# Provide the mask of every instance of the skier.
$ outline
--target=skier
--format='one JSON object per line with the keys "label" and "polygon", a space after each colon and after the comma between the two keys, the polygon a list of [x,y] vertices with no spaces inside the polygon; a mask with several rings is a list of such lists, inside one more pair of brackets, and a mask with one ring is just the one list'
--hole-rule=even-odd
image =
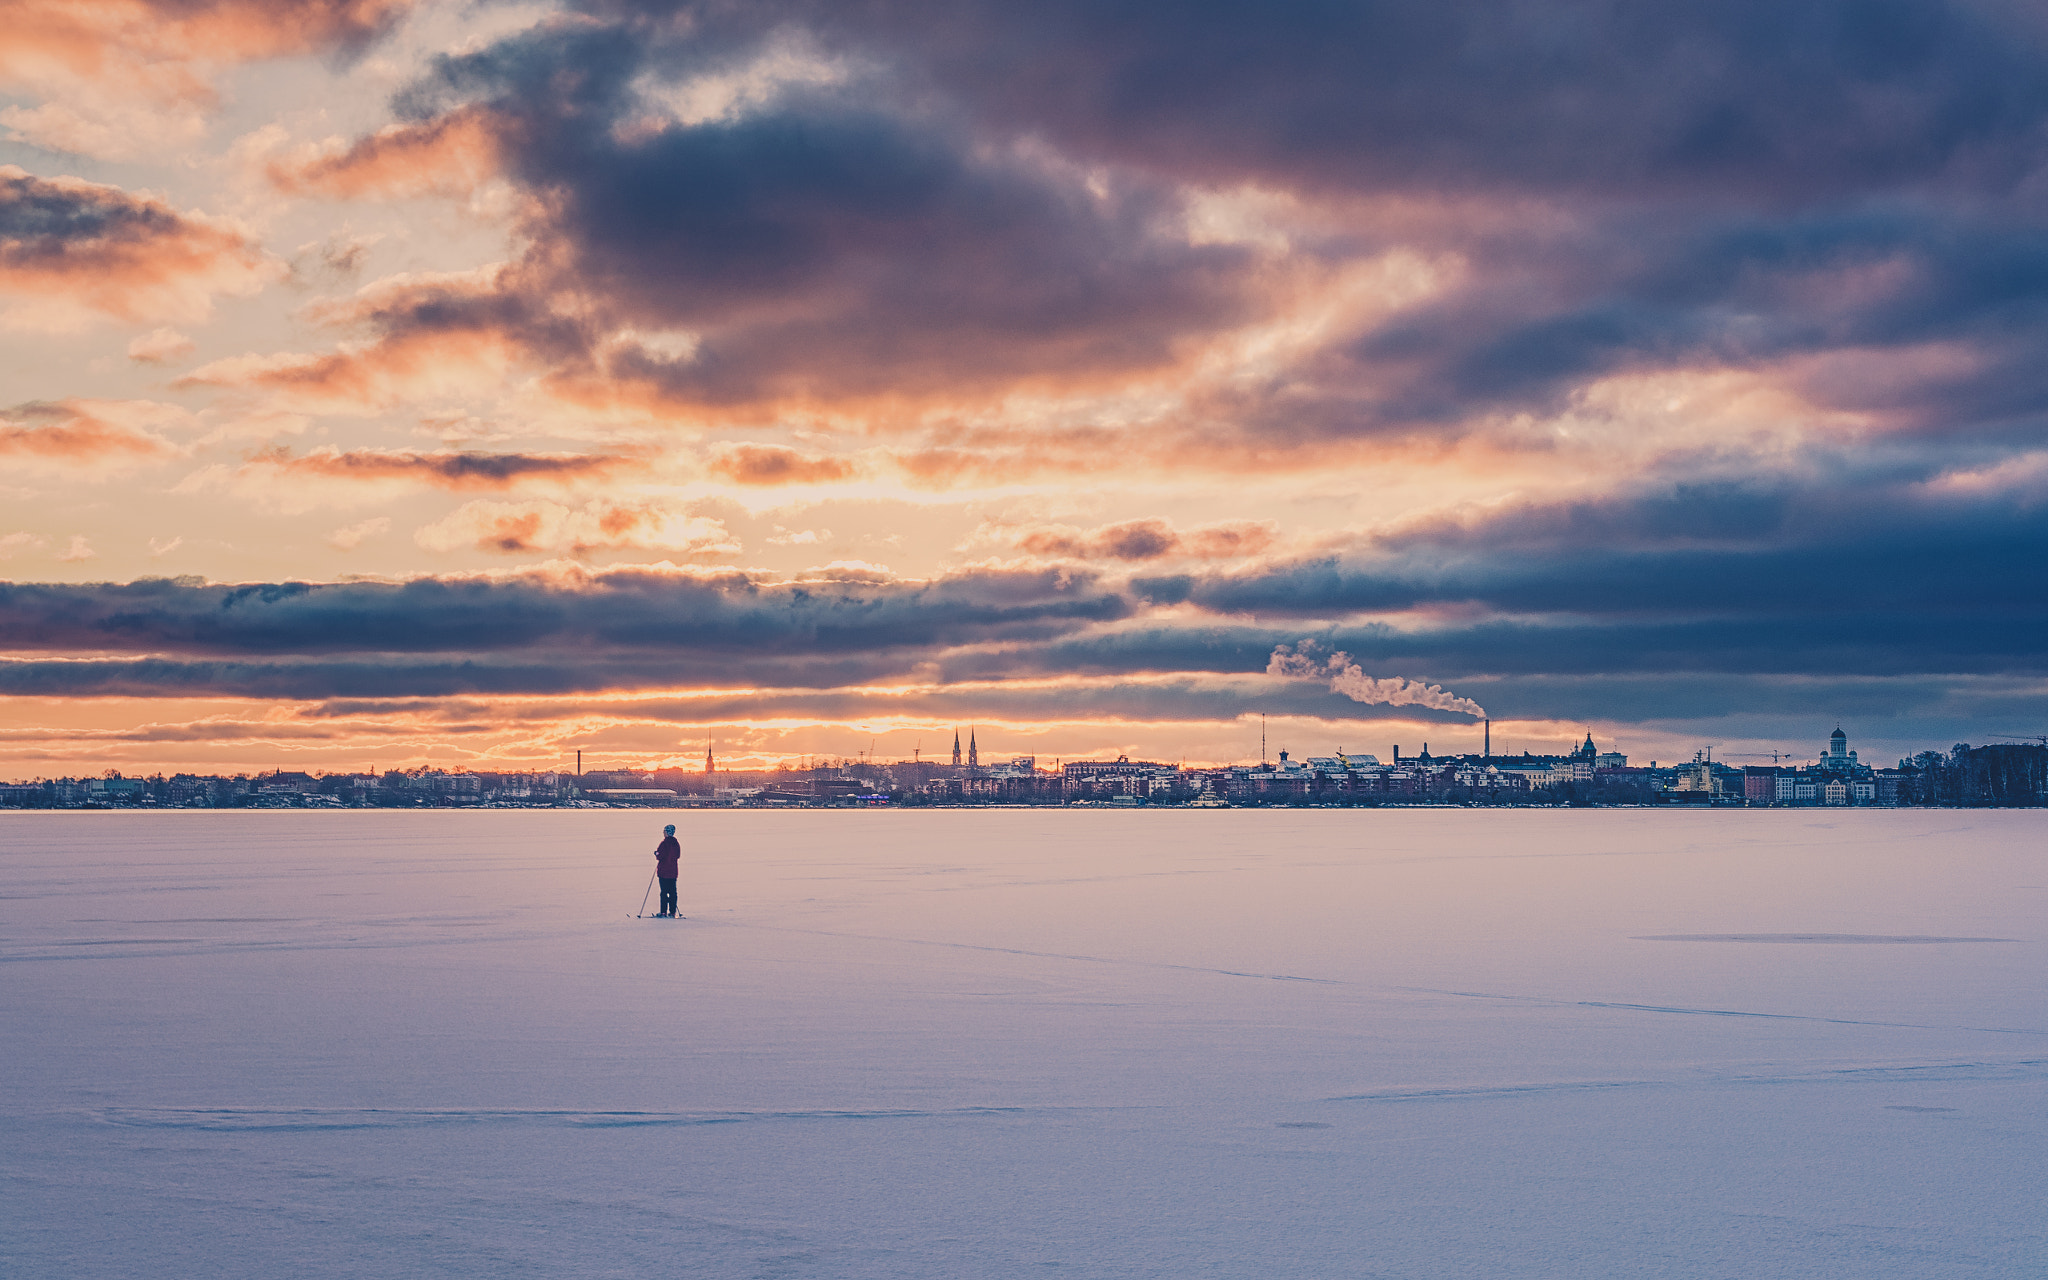
{"label": "skier", "polygon": [[655,851],[656,871],[660,883],[661,897],[657,917],[674,918],[677,911],[677,882],[679,867],[680,846],[675,836],[676,827],[671,823],[664,828],[664,837]]}

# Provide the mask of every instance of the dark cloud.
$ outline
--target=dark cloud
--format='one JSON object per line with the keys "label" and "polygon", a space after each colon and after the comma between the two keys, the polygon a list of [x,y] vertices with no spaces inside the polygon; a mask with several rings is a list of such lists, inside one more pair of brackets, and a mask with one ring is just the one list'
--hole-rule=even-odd
{"label": "dark cloud", "polygon": [[[1252,618],[1269,628],[1287,619],[1334,630],[1327,640],[1379,673],[1459,682],[1486,675],[1695,672],[1899,677],[1916,673],[2039,673],[2044,660],[2034,638],[2048,618],[2048,520],[2030,484],[1996,494],[1937,478],[1917,483],[1896,479],[1885,483],[1776,485],[1700,484],[1637,497],[1521,506],[1401,529],[1358,551],[1225,573],[1147,577],[1133,584],[1142,599]],[[1376,613],[1402,622],[1356,630],[1347,620]]]}
{"label": "dark cloud", "polygon": [[424,578],[396,584],[364,582],[219,585],[184,579],[147,579],[125,584],[0,584],[0,644],[13,651],[244,655],[499,653],[554,649],[596,660],[608,653],[639,653],[673,662],[695,653],[729,665],[740,655],[827,655],[891,649],[912,650],[1002,640],[1034,640],[1125,615],[1128,601],[1082,576],[1050,572],[981,573],[922,583],[875,585],[821,581],[774,585],[738,573],[699,576],[624,569],[590,573],[563,585],[543,578]]}
{"label": "dark cloud", "polygon": [[[887,69],[863,90],[884,103],[944,99],[982,137],[1049,139],[1076,162],[1227,188],[1248,183],[1340,202],[1406,196],[1453,206],[1437,228],[1362,210],[1310,251],[1342,256],[1407,242],[1458,252],[1473,265],[1472,282],[1309,358],[1272,387],[1237,388],[1199,406],[1228,433],[1299,436],[1460,431],[1492,409],[1556,411],[1592,378],[1640,369],[1754,367],[1803,353],[1958,341],[1979,348],[1992,367],[1904,378],[1883,388],[1884,408],[1930,430],[1996,429],[2048,407],[2034,351],[2043,339],[2042,228],[2033,191],[2048,170],[2048,27],[2022,8],[1924,0],[1618,6],[1598,0],[1506,4],[1292,0],[1252,7],[1207,3],[938,4],[927,1],[595,4],[586,7],[620,30],[692,32],[683,66],[727,58],[800,29],[820,48]],[[1802,386],[1822,407],[1868,408],[1856,379],[1818,374]],[[1501,213],[1503,202],[1528,203],[1533,218]]]}
{"label": "dark cloud", "polygon": [[1629,200],[1663,196],[1783,203],[1942,180],[1998,191],[2029,177],[2044,157],[2041,124],[2048,116],[2048,30],[2022,9],[1930,0],[1751,0],[1630,6],[1599,0],[1481,3],[1476,0],[1282,0],[1253,7],[1206,0],[1059,1],[1034,5],[926,0],[640,3],[597,0],[588,10],[625,23],[684,11],[700,36],[723,46],[798,26],[829,48],[855,50],[888,64],[915,90],[941,89],[993,128],[1046,135],[1078,153],[1226,184],[1252,180],[1303,189],[1601,191]]}
{"label": "dark cloud", "polygon": [[[1183,237],[1184,184],[1262,188],[1331,203],[1291,244],[1295,266],[1407,247],[1463,260],[1463,283],[1304,354],[1269,378],[1198,390],[1179,426],[1235,455],[1260,448],[1309,450],[1327,436],[1461,434],[1498,415],[1563,410],[1593,381],[1620,372],[1773,367],[1790,358],[1956,345],[1974,358],[1919,371],[1900,363],[1879,393],[1857,371],[1823,366],[1780,375],[1821,409],[1880,412],[1891,426],[2007,435],[2037,425],[2048,395],[2032,353],[2048,335],[2048,241],[2032,193],[2048,166],[2048,27],[2019,9],[1919,0],[1617,6],[1598,0],[1503,4],[1292,0],[1252,8],[1211,3],[713,3],[588,3],[586,22],[556,22],[438,65],[396,101],[403,122],[283,180],[344,195],[425,189],[503,168],[528,195],[528,259],[483,290],[425,283],[351,317],[383,337],[375,347],[259,377],[342,384],[443,334],[478,335],[525,350],[568,398],[697,407],[989,395],[1017,386],[1099,386],[1172,367],[1191,344],[1268,313],[1287,292],[1272,255]],[[679,124],[647,98],[705,71],[733,73],[790,40],[839,63],[845,84],[788,88],[725,116]],[[643,329],[689,331],[687,354],[610,338]],[[604,303],[572,324],[546,299],[566,291]],[[1444,216],[1387,213],[1386,201],[1425,201]]]}
{"label": "dark cloud", "polygon": [[[941,718],[1221,720],[1258,712],[1333,720],[1422,719],[1463,726],[1468,716],[1351,703],[1319,682],[1265,678],[1274,648],[1310,640],[1347,654],[1369,677],[1444,684],[1499,719],[1773,725],[1812,715],[1888,716],[1900,739],[2028,701],[2048,662],[2038,639],[2048,618],[2048,524],[2030,497],[1968,498],[1939,483],[1893,478],[1880,507],[1858,511],[1855,490],[1703,484],[1627,499],[1526,506],[1400,530],[1350,553],[1229,572],[1139,578],[1130,588],[1074,571],[977,571],[930,582],[766,582],[746,573],[613,570],[556,579],[531,574],[375,583],[221,585],[189,580],[0,586],[0,689],[14,696],[220,696],[351,700],[404,712],[392,700],[563,695],[695,687],[731,692],[678,702],[678,718],[743,719],[788,714],[847,720],[893,713]],[[1146,618],[1148,601],[1175,611]]]}
{"label": "dark cloud", "polygon": [[[1180,232],[1181,202],[1168,186],[1122,174],[1082,173],[1018,144],[991,145],[933,112],[872,106],[866,89],[792,92],[758,110],[686,124],[652,113],[640,90],[700,61],[691,44],[627,27],[554,24],[467,56],[442,59],[434,76],[399,99],[411,121],[285,180],[344,193],[402,187],[445,155],[492,153],[531,200],[524,217],[533,252],[489,287],[454,296],[446,285],[425,285],[344,317],[381,335],[387,348],[434,333],[488,332],[507,336],[552,369],[562,395],[703,405],[863,396],[899,398],[1116,377],[1172,366],[1182,342],[1251,317],[1260,285],[1257,256],[1240,247],[1190,244]],[[645,330],[696,334],[685,355],[631,340]],[[570,326],[547,300],[562,293],[586,300],[584,324]],[[375,350],[307,373],[331,379],[381,355]]]}
{"label": "dark cloud", "polygon": [[253,239],[231,224],[175,209],[158,198],[71,177],[41,178],[12,165],[0,165],[0,291],[71,309],[81,308],[117,319],[187,318],[203,314],[214,294],[251,292],[269,277],[267,259]]}
{"label": "dark cloud", "polygon": [[295,457],[287,447],[277,446],[258,452],[244,470],[259,470],[282,477],[350,481],[410,481],[453,490],[503,490],[528,479],[560,482],[601,479],[644,460],[617,454],[550,454],[360,449],[343,451],[329,446]]}
{"label": "dark cloud", "polygon": [[1499,407],[1561,408],[1589,382],[1617,372],[1762,368],[1790,358],[1911,349],[1939,343],[1975,353],[1969,362],[1915,373],[1909,365],[1874,383],[1818,370],[1789,380],[1818,407],[1879,413],[1898,426],[1956,434],[2048,410],[2048,384],[2029,352],[2048,327],[2048,225],[1921,201],[1885,210],[1858,208],[1776,219],[1659,213],[1600,220],[1566,242],[1484,245],[1485,284],[1418,308],[1325,357],[1324,377],[1355,405],[1361,423],[1448,420]]}

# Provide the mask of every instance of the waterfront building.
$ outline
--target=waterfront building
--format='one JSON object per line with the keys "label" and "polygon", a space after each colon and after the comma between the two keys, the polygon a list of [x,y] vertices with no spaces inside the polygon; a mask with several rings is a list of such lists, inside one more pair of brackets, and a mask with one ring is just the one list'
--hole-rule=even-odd
{"label": "waterfront building", "polygon": [[1768,805],[1776,802],[1779,772],[1776,768],[1767,766],[1754,766],[1743,769],[1745,802],[1754,805]]}

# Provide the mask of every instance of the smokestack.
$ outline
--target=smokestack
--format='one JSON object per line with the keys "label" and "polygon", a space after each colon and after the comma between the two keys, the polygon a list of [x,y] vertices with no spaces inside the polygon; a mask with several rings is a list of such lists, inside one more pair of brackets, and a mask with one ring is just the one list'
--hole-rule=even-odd
{"label": "smokestack", "polygon": [[1490,718],[1484,721],[1484,749],[1483,754],[1485,758],[1490,758]]}
{"label": "smokestack", "polygon": [[576,776],[580,779],[582,772],[582,751],[579,749],[576,753]]}

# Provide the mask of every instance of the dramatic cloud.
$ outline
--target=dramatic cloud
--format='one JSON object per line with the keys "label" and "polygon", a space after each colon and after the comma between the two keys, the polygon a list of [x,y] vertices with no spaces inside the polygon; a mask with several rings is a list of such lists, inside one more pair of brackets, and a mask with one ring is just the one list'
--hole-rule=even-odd
{"label": "dramatic cloud", "polygon": [[[1401,718],[1463,732],[1482,701],[1498,725],[1601,720],[1700,734],[1849,710],[1957,738],[1983,709],[2037,705],[2048,597],[2048,21],[2024,5],[1963,0],[1793,0],[1778,4],[1281,0],[1262,6],[952,0],[571,0],[568,10],[436,9],[354,71],[347,59],[406,14],[397,4],[30,0],[0,60],[21,98],[0,120],[24,136],[174,166],[178,202],[87,181],[0,170],[0,284],[29,343],[0,432],[9,473],[131,479],[103,518],[16,481],[2,549],[47,568],[75,534],[111,573],[141,569],[144,538],[183,531],[175,565],[264,585],[8,586],[0,622],[8,688],[97,696],[294,697],[557,698],[675,696],[673,716],[941,716],[1228,724],[1264,709],[1328,726]],[[220,156],[193,151],[223,64],[304,53],[340,54],[296,77],[239,77],[251,130]],[[280,584],[273,549],[322,541],[385,582]],[[187,421],[90,402],[79,388],[167,379]],[[251,227],[290,228],[291,277],[255,239]],[[595,572],[568,562],[632,557],[672,567]],[[436,578],[485,554],[504,574]],[[218,500],[204,537],[185,506]],[[172,485],[143,469],[189,459]],[[244,210],[248,226],[185,210]],[[162,120],[123,132],[140,103]]]}
{"label": "dramatic cloud", "polygon": [[[2048,40],[2039,25],[1990,9],[1908,0],[1879,12],[1832,0],[1769,9],[1686,4],[1639,20],[1575,0],[1533,6],[1281,4],[1252,15],[1152,7],[798,3],[605,5],[440,63],[398,98],[401,123],[276,168],[286,187],[350,197],[463,191],[499,175],[519,190],[523,258],[465,291],[421,280],[333,318],[368,337],[333,354],[216,365],[198,376],[372,406],[390,405],[425,367],[543,370],[554,393],[580,404],[690,415],[797,408],[898,425],[937,405],[988,404],[1005,394],[1146,395],[1147,449],[1185,466],[1311,465],[1333,440],[1483,437],[1498,448],[1551,451],[1586,428],[1644,439],[1646,423],[1615,421],[1613,379],[1745,370],[1779,409],[1876,430],[2000,431],[2048,406],[2030,351],[2046,333],[2040,230],[2023,194],[2046,160]],[[986,450],[906,454],[906,467],[941,485],[996,469]],[[1876,361],[1892,371],[1881,405],[1861,372]],[[1650,433],[1681,438],[1697,414]]]}
{"label": "dramatic cloud", "polygon": [[1995,188],[2024,177],[2041,154],[2048,95],[2039,78],[2048,31],[2022,7],[1905,0],[1875,8],[1848,0],[1745,6],[1685,0],[1636,13],[1593,0],[1559,0],[1505,7],[1473,0],[1414,0],[1335,6],[1315,0],[1278,0],[1255,9],[1061,0],[1021,7],[984,0],[885,0],[854,6],[803,0],[744,5],[596,0],[591,11],[628,20],[686,10],[700,41],[739,44],[797,27],[823,47],[896,63],[919,88],[934,83],[993,126],[1041,133],[1090,158],[1162,167],[1217,183],[1257,181],[1295,189],[1600,189],[1634,198],[1674,195],[1780,202],[1937,178]]}
{"label": "dramatic cloud", "polygon": [[933,646],[1037,640],[1125,616],[1129,603],[1081,574],[1046,572],[985,572],[920,583],[836,582],[822,577],[781,584],[736,571],[696,571],[639,567],[597,571],[526,572],[506,577],[424,578],[398,584],[372,583],[221,585],[190,580],[146,579],[127,584],[0,584],[0,642],[14,651],[86,651],[215,655],[558,652],[571,663],[604,651],[645,654],[673,664],[672,679],[697,679],[744,656],[811,659],[900,650],[917,658]]}
{"label": "dramatic cloud", "polygon": [[0,321],[14,326],[75,327],[94,315],[127,321],[204,319],[216,295],[254,293],[277,275],[274,265],[251,239],[231,225],[196,214],[180,213],[156,198],[74,178],[40,179],[13,165],[0,165],[0,294],[16,301],[0,315]]}
{"label": "dramatic cloud", "polygon": [[[279,183],[339,195],[405,194],[476,181],[496,169],[528,196],[518,217],[532,251],[464,299],[427,283],[343,318],[374,335],[368,345],[299,367],[237,370],[251,380],[359,381],[421,342],[487,334],[550,371],[557,394],[592,404],[641,403],[679,412],[768,403],[822,407],[853,397],[900,403],[1165,372],[1181,358],[1181,345],[1251,316],[1258,261],[1242,247],[1188,242],[1170,186],[1074,170],[1017,146],[991,147],[936,120],[865,108],[861,94],[838,88],[797,89],[730,114],[678,117],[648,85],[674,84],[698,54],[660,29],[553,23],[473,55],[448,59],[400,100],[411,120],[335,152],[280,166]],[[646,331],[691,334],[680,347],[629,340]]]}

